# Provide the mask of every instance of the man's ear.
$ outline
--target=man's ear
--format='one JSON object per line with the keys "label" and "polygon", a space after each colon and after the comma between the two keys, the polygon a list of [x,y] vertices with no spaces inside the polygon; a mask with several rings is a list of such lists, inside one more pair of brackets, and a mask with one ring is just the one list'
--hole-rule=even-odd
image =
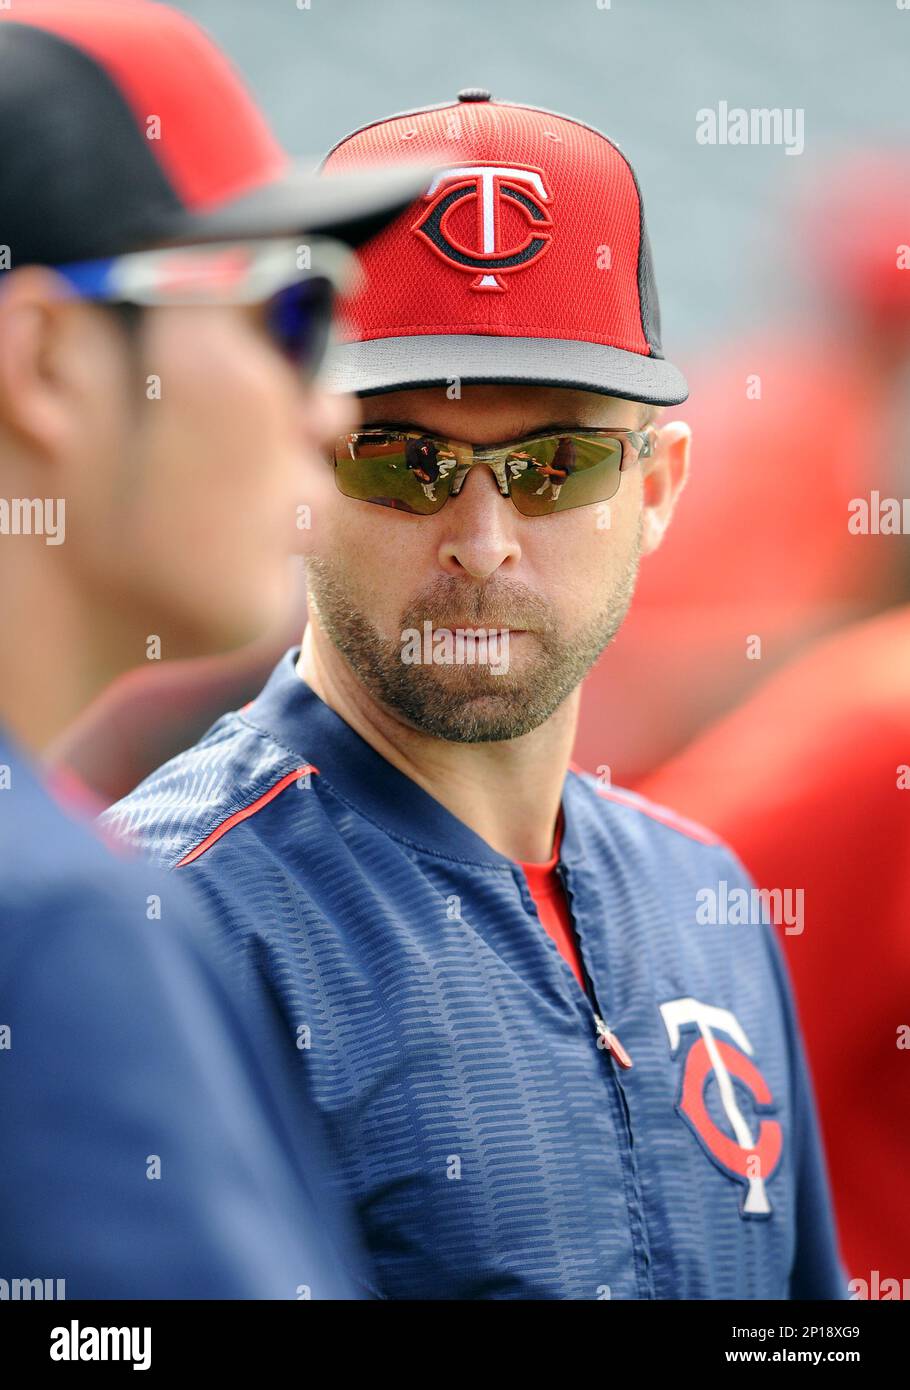
{"label": "man's ear", "polygon": [[63,280],[50,269],[28,266],[5,274],[0,282],[0,426],[34,452],[48,456],[56,454],[70,426],[71,406],[67,367],[68,356],[72,349],[72,336],[66,327],[66,315],[70,310]]}
{"label": "man's ear", "polygon": [[643,505],[642,554],[649,554],[659,547],[669,523],[678,498],[688,478],[691,435],[690,427],[682,421],[666,424],[658,430],[653,455],[643,461]]}

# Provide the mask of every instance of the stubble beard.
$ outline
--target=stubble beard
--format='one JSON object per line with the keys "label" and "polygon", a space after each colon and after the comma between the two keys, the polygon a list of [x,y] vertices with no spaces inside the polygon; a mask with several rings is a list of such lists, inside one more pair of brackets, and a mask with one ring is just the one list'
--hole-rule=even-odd
{"label": "stubble beard", "polygon": [[510,629],[503,615],[510,610],[521,617],[512,627],[527,626],[535,630],[511,642],[508,670],[496,675],[491,664],[408,664],[401,658],[405,638],[385,640],[362,610],[352,604],[342,570],[332,558],[310,556],[306,563],[309,602],[320,627],[373,698],[410,725],[429,736],[456,743],[499,742],[528,734],[547,721],[582,681],[623,624],[634,593],[640,559],[641,523],[615,586],[596,615],[568,637],[561,635],[546,604],[533,592],[513,583],[476,587],[465,600],[465,581],[443,578],[402,615],[402,634],[409,629],[421,632],[428,619],[434,629],[446,627],[454,610],[475,629]]}

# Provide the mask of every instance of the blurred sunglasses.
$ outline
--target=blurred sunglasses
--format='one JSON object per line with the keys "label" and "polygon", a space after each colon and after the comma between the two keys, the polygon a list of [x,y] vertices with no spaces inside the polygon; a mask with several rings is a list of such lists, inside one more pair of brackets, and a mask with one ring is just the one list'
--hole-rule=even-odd
{"label": "blurred sunglasses", "polygon": [[357,288],[361,273],[354,253],[330,238],[314,237],[304,242],[281,238],[237,243],[212,243],[156,249],[109,258],[58,265],[53,268],[81,298],[104,303],[158,307],[163,306],[226,304],[264,305],[267,330],[278,348],[308,378],[319,370],[329,339],[336,294],[349,294]]}
{"label": "blurred sunglasses", "polygon": [[653,453],[656,431],[649,425],[644,431],[597,429],[535,435],[488,449],[415,431],[370,428],[339,437],[334,447],[334,469],[337,488],[344,496],[419,515],[433,515],[460,492],[470,468],[482,464],[491,467],[502,495],[509,497],[522,516],[537,517],[608,501],[619,491],[622,473]]}

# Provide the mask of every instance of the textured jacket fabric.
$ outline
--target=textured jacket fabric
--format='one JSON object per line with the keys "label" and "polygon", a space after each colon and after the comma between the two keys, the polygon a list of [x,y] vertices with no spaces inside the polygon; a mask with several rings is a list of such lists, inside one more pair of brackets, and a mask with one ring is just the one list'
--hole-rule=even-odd
{"label": "textured jacket fabric", "polygon": [[[773,926],[700,923],[699,895],[752,889],[737,858],[704,829],[572,769],[565,774],[560,869],[591,990],[587,998],[541,925],[523,872],[372,749],[297,676],[291,650],[252,705],[223,717],[196,746],[161,768],[107,814],[108,824],[201,889],[218,918],[221,945],[263,1007],[279,1007],[287,1030],[287,1065],[310,1091],[328,1126],[339,1188],[353,1201],[375,1271],[375,1291],[386,1298],[767,1299],[846,1297],[811,1087]],[[623,1069],[603,1040],[612,1030],[634,1063]]]}

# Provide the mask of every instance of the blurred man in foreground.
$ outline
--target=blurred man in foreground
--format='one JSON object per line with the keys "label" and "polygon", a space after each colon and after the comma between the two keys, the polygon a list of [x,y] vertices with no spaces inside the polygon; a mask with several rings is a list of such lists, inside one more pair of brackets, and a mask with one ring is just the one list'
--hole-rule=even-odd
{"label": "blurred man in foreground", "polygon": [[79,5],[19,1],[0,23],[0,237],[6,262],[0,286],[0,1111],[0,1278],[62,1280],[66,1297],[351,1297],[357,1295],[356,1251],[327,1191],[320,1131],[301,1084],[294,1095],[276,1085],[273,1019],[248,1022],[216,960],[200,907],[182,885],[116,857],[58,804],[66,789],[48,785],[39,768],[43,752],[82,705],[115,674],[151,654],[193,655],[249,641],[280,613],[288,597],[287,558],[300,499],[300,466],[353,417],[347,400],[330,400],[312,381],[326,339],[334,289],[345,282],[351,254],[326,232],[356,244],[401,204],[394,182],[322,185],[293,173],[232,70],[198,30],[173,11],[138,0],[91,0]]}

